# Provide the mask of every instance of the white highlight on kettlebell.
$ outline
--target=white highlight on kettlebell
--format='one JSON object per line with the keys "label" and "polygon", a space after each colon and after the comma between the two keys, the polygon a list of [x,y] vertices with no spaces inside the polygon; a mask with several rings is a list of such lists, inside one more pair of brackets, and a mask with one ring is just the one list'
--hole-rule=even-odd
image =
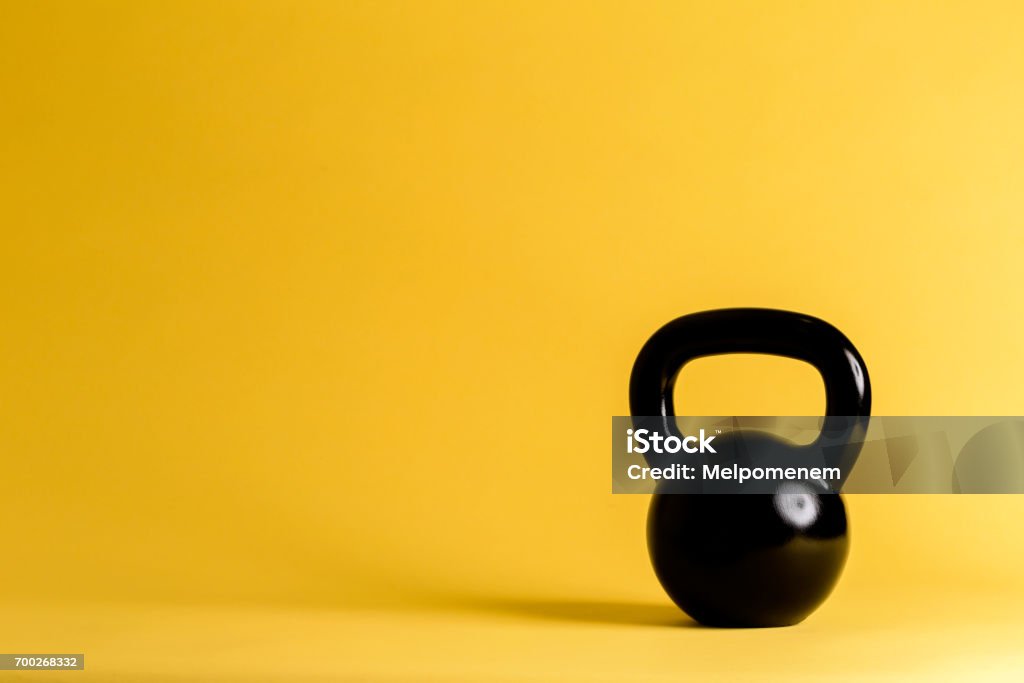
{"label": "white highlight on kettlebell", "polygon": [[811,526],[818,518],[820,511],[820,499],[808,486],[798,483],[787,483],[781,485],[774,496],[774,504],[780,516],[794,526],[800,529],[805,529]]}

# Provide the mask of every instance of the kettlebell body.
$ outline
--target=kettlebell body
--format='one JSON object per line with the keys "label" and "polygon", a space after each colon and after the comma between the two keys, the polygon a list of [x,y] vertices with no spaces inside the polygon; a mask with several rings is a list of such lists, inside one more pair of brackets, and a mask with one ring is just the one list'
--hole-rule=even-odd
{"label": "kettlebell body", "polygon": [[[648,548],[656,576],[672,600],[691,617],[704,625],[728,627],[763,627],[799,624],[830,595],[845,565],[849,544],[847,521],[843,499],[823,485],[805,482],[782,482],[770,493],[702,494],[670,492],[660,487],[651,498],[647,530]],[[631,413],[650,424],[652,417],[666,434],[677,434],[673,396],[676,377],[685,363],[703,356],[733,353],[758,353],[784,356],[806,361],[821,372],[826,392],[826,413],[819,438],[809,446],[796,446],[767,435],[729,433],[718,438],[719,450],[726,454],[742,440],[742,448],[759,452],[789,448],[797,457],[802,449],[816,448],[848,471],[859,452],[870,413],[870,385],[864,362],[850,341],[834,327],[819,319],[795,313],[768,309],[724,309],[683,316],[662,327],[646,342],[634,365],[630,385]]]}

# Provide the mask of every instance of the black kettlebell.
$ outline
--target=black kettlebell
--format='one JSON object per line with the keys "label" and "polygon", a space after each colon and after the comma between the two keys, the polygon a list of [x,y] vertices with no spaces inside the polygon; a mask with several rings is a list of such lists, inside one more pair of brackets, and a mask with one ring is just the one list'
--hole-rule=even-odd
{"label": "black kettlebell", "polygon": [[[671,493],[661,485],[652,496],[647,531],[649,552],[656,575],[669,596],[683,611],[702,624],[723,627],[763,627],[793,625],[803,620],[830,595],[846,562],[849,542],[845,506],[840,496],[824,487],[819,490],[807,483],[780,483],[774,493],[724,494]],[[871,391],[865,363],[853,345],[838,329],[820,319],[792,312],[767,309],[721,309],[682,316],[659,329],[643,346],[634,364],[630,382],[631,414],[650,425],[652,418],[664,434],[680,435],[674,417],[673,388],[682,365],[698,357],[734,353],[751,353],[783,356],[808,362],[822,374],[826,393],[826,414],[817,441],[802,447],[763,435],[745,441],[744,449],[789,447],[796,457],[811,448],[847,472],[860,451],[870,414]]]}

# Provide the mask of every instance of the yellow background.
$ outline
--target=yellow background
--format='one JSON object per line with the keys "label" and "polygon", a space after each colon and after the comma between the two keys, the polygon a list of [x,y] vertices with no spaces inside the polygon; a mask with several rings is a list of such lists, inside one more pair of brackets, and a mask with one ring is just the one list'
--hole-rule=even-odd
{"label": "yellow background", "polygon": [[[0,311],[1,651],[85,651],[89,680],[381,680],[778,678],[1020,680],[1024,497],[851,497],[853,547],[846,573],[832,600],[800,627],[727,633],[682,627],[650,571],[643,536],[647,499],[609,495],[608,417],[628,413],[626,387],[634,354],[657,326],[680,314],[724,306],[771,306],[814,314],[840,326],[867,359],[878,414],[1021,414],[1023,310],[1020,294],[1024,209],[1024,13],[1016,3],[339,2],[9,3],[0,13]],[[789,361],[738,358],[701,361],[683,373],[679,401],[689,414],[817,413],[824,399],[814,372]]]}

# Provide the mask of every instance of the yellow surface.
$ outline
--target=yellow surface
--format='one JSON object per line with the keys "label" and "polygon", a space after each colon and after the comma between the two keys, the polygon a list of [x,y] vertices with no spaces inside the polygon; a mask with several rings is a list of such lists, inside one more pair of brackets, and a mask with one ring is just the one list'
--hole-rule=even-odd
{"label": "yellow surface", "polygon": [[[642,533],[647,500],[608,494],[608,417],[628,412],[626,388],[632,358],[651,331],[678,314],[725,305],[773,306],[815,314],[842,328],[868,361],[878,414],[1021,414],[1023,306],[1019,293],[1024,211],[1024,12],[1016,3],[63,2],[8,4],[0,14],[0,207],[0,387],[2,650],[85,651],[91,680],[512,680],[748,678],[752,679],[1021,680],[1024,497],[857,497],[849,501],[854,546],[838,593],[804,625],[780,631],[724,632],[651,626],[675,619],[648,566]],[[814,377],[790,363],[747,358],[703,361],[685,370],[679,402],[691,414],[814,413],[823,397]]]}
{"label": "yellow surface", "polygon": [[440,609],[388,611],[319,608],[77,605],[16,607],[6,610],[0,634],[8,648],[68,642],[67,634],[75,634],[75,643],[87,651],[85,672],[19,673],[25,680],[144,681],[214,680],[219,681],[520,681],[765,681],[990,681],[1019,683],[1024,660],[1020,645],[1020,604],[947,595],[941,598],[904,592],[891,601],[876,596],[824,611],[799,627],[736,632],[696,627],[674,608],[662,604],[573,601],[483,601]]}

